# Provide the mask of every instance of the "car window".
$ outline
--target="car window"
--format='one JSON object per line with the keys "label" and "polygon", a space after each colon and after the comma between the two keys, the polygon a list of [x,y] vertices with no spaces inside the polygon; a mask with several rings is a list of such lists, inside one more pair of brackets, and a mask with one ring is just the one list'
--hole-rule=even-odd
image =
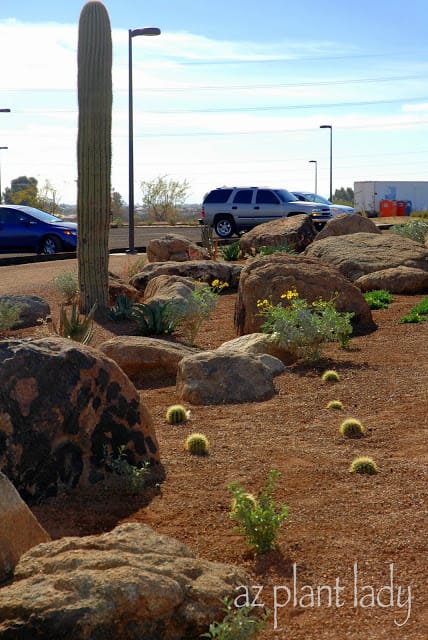
{"label": "car window", "polygon": [[215,189],[207,194],[204,199],[203,203],[223,203],[227,202],[232,192],[232,189]]}
{"label": "car window", "polygon": [[279,204],[279,200],[273,191],[265,189],[258,189],[256,196],[256,204]]}
{"label": "car window", "polygon": [[288,202],[292,202],[296,201],[296,195],[292,193],[285,189],[275,189],[274,191],[278,196],[281,201],[286,203]]}
{"label": "car window", "polygon": [[237,192],[234,197],[233,201],[234,203],[247,204],[251,203],[252,199],[253,191],[250,189],[244,189],[237,191]]}
{"label": "car window", "polygon": [[21,221],[27,217],[20,212],[14,212],[7,209],[0,211],[0,223],[10,225],[17,225]]}

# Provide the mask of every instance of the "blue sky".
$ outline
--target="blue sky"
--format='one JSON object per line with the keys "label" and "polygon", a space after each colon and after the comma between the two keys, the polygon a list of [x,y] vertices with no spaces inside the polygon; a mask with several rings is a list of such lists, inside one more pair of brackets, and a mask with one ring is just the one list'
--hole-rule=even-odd
{"label": "blue sky", "polygon": [[[128,29],[151,25],[161,27],[161,37],[133,39],[135,199],[141,198],[140,182],[164,175],[190,182],[189,202],[200,202],[206,190],[222,185],[257,185],[313,190],[315,185],[315,165],[308,160],[317,160],[318,193],[329,196],[329,131],[318,128],[325,123],[333,126],[333,189],[352,186],[355,180],[428,180],[428,86],[427,1],[361,0],[353,5],[335,0],[306,0],[297,4],[279,0],[180,1],[147,0],[143,3],[111,0],[104,3],[109,13],[113,38],[113,150],[112,183],[127,202],[128,142]],[[1,65],[0,108],[11,108],[11,113],[0,113],[0,145],[9,147],[0,151],[2,189],[20,175],[36,176],[41,187],[47,179],[57,190],[62,202],[72,203],[76,201],[77,77],[77,30],[82,1],[0,0],[0,55]]]}

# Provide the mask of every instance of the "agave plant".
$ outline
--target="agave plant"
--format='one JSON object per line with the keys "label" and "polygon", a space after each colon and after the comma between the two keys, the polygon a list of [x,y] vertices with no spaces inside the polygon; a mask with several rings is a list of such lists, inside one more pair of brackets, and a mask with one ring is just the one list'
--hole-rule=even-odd
{"label": "agave plant", "polygon": [[67,316],[67,311],[65,305],[61,305],[59,321],[58,327],[53,321],[53,327],[56,334],[84,344],[89,344],[93,337],[94,333],[93,320],[97,305],[94,304],[87,315],[83,316],[79,314],[78,308],[78,304],[75,300],[72,305],[70,317]]}

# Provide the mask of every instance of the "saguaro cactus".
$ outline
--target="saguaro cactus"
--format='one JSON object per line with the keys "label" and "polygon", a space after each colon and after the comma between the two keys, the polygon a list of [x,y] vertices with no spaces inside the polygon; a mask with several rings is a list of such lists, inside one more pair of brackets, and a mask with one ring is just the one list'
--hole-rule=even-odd
{"label": "saguaro cactus", "polygon": [[78,101],[79,109],[77,150],[78,166],[78,189],[77,206],[78,228],[78,265],[80,300],[80,312],[87,313],[95,303],[102,309],[108,306],[108,240],[111,205],[111,132],[112,110],[112,46],[110,21],[107,10],[101,2],[91,1],[85,4],[80,15],[78,41]]}

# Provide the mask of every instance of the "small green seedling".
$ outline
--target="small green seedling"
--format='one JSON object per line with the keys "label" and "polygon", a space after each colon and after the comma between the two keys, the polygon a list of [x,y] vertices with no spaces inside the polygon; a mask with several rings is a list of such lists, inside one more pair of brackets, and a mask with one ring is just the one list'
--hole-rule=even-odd
{"label": "small green seedling", "polygon": [[185,449],[190,453],[194,455],[204,456],[208,454],[209,450],[209,442],[207,438],[204,434],[200,433],[192,433],[186,438],[185,445]]}
{"label": "small green seedling", "polygon": [[328,370],[323,373],[322,377],[322,381],[325,382],[337,382],[341,379],[339,375],[336,371],[332,370]]}
{"label": "small green seedling", "polygon": [[190,411],[187,411],[184,406],[180,405],[171,405],[166,412],[166,421],[170,424],[178,424],[182,423],[187,422],[190,415]]}
{"label": "small green seedling", "polygon": [[342,422],[339,428],[340,433],[344,436],[350,438],[358,438],[364,436],[365,430],[362,424],[359,420],[353,418],[349,418]]}
{"label": "small green seedling", "polygon": [[378,467],[376,463],[372,458],[363,456],[358,458],[354,459],[349,468],[349,472],[353,473],[362,474],[375,475],[378,471]]}
{"label": "small green seedling", "polygon": [[337,400],[332,400],[327,403],[327,409],[342,410],[344,409],[343,404],[341,401]]}

